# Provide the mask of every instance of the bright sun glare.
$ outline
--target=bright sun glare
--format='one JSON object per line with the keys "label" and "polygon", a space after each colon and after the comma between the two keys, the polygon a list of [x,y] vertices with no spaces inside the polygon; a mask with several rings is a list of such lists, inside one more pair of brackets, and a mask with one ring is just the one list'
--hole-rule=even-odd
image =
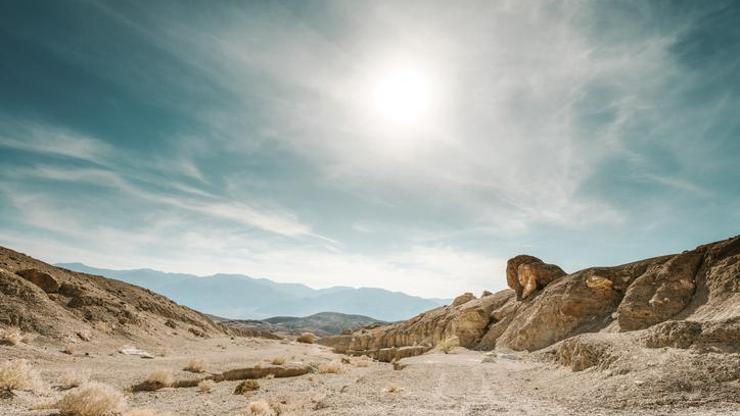
{"label": "bright sun glare", "polygon": [[403,67],[386,71],[377,78],[373,86],[373,105],[376,112],[386,120],[395,123],[412,123],[421,121],[430,111],[432,96],[432,84],[428,76],[421,69],[410,67]]}

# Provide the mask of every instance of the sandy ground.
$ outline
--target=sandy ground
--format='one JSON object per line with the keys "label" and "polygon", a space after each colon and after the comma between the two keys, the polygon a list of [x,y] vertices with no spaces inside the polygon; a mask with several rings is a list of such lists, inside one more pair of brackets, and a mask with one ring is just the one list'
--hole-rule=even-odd
{"label": "sandy ground", "polygon": [[[128,407],[167,411],[180,416],[245,415],[248,402],[261,399],[281,404],[283,415],[623,415],[740,415],[740,406],[733,403],[713,403],[695,407],[679,406],[642,409],[617,409],[578,394],[578,383],[598,383],[600,374],[574,374],[570,370],[516,356],[501,356],[491,362],[483,362],[485,353],[459,350],[452,354],[432,353],[403,360],[404,369],[395,371],[390,364],[375,362],[366,367],[344,364],[339,374],[311,374],[290,378],[261,379],[259,391],[243,395],[233,395],[237,381],[219,382],[211,393],[200,393],[194,388],[168,388],[154,392],[126,393]],[[91,379],[113,385],[124,390],[141,381],[154,370],[167,369],[179,379],[198,376],[181,370],[193,358],[204,359],[210,371],[220,371],[263,364],[275,357],[286,357],[288,361],[318,364],[341,360],[342,356],[332,353],[327,347],[249,338],[215,338],[206,340],[180,340],[168,346],[151,346],[147,349],[158,356],[153,360],[119,354],[117,350],[126,343],[111,341],[105,344],[85,343],[76,347],[73,356],[60,352],[58,346],[36,344],[13,347],[0,346],[0,358],[26,358],[41,372],[44,379],[52,385],[67,371],[88,372]],[[55,415],[53,410],[29,410],[35,404],[63,394],[53,390],[47,398],[21,392],[12,398],[0,399],[0,415]],[[387,392],[389,386],[397,386],[401,391]]]}

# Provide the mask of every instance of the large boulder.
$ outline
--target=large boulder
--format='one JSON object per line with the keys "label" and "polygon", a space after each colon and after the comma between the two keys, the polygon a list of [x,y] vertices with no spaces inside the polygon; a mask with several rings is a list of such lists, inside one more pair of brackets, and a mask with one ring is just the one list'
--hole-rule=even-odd
{"label": "large boulder", "polygon": [[514,290],[517,295],[517,299],[525,299],[537,290],[543,288],[556,279],[566,275],[566,274],[559,266],[545,263],[541,260],[535,257],[527,255],[520,255],[510,259],[507,263],[507,282],[510,288]]}
{"label": "large boulder", "polygon": [[20,276],[34,284],[47,293],[55,293],[59,291],[61,285],[58,279],[49,274],[37,269],[26,269],[15,272]]}

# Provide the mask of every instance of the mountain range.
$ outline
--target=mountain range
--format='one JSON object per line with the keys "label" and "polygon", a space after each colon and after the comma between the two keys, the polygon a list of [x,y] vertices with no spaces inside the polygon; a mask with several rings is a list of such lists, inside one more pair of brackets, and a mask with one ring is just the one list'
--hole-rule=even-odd
{"label": "mountain range", "polygon": [[232,319],[261,319],[277,316],[294,316],[301,317],[328,311],[366,316],[385,321],[395,321],[407,319],[423,311],[449,303],[448,299],[428,299],[378,288],[357,288],[338,286],[321,289],[315,289],[302,284],[277,282],[267,279],[235,274],[218,274],[203,277],[190,274],[170,273],[150,269],[116,270],[92,267],[81,263],[61,263],[56,266],[79,272],[98,275],[116,279],[152,290],[188,307],[210,314]]}

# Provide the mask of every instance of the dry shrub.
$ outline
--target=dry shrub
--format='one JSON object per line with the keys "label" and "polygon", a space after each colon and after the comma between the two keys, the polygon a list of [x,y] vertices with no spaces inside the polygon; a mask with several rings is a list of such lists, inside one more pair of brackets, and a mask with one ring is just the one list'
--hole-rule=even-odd
{"label": "dry shrub", "polygon": [[333,362],[322,364],[319,367],[319,373],[325,374],[329,373],[336,374],[341,372],[343,368],[340,362],[334,361]]}
{"label": "dry shrub", "polygon": [[62,390],[68,390],[82,385],[89,382],[89,375],[86,371],[72,370],[66,370],[62,375],[59,380],[59,385]]}
{"label": "dry shrub", "polygon": [[0,390],[24,390],[36,392],[40,392],[45,391],[46,387],[39,375],[28,363],[26,360],[17,360],[13,361],[8,361],[0,364]]}
{"label": "dry shrub", "polygon": [[448,354],[460,345],[459,340],[457,336],[453,336],[441,341],[436,345],[438,349],[446,354]]}
{"label": "dry shrub", "polygon": [[287,358],[285,357],[276,357],[272,359],[271,362],[274,365],[283,365],[287,362]]}
{"label": "dry shrub", "polygon": [[403,389],[398,385],[394,383],[390,383],[384,390],[385,392],[390,393],[397,393],[402,391]]}
{"label": "dry shrub", "polygon": [[272,408],[266,400],[261,399],[261,400],[254,401],[249,403],[247,408],[250,415],[259,416],[266,416],[273,415]]}
{"label": "dry shrub", "polygon": [[57,402],[57,406],[62,416],[109,416],[121,413],[125,407],[125,401],[122,393],[110,386],[106,384],[94,382],[89,382],[67,393],[62,399]]}
{"label": "dry shrub", "polygon": [[155,391],[166,387],[170,387],[174,382],[174,377],[169,371],[165,370],[156,370],[149,375],[146,380],[141,383],[137,385],[133,386],[133,391]]}
{"label": "dry shrub", "polygon": [[152,383],[160,384],[163,386],[170,386],[174,383],[174,379],[172,375],[169,371],[165,370],[156,370],[147,377],[146,381]]}
{"label": "dry shrub", "polygon": [[316,337],[313,333],[307,332],[306,332],[297,337],[296,341],[301,343],[312,344],[316,341]]}
{"label": "dry shrub", "polygon": [[259,383],[255,380],[245,380],[238,384],[234,390],[234,394],[244,394],[251,391],[257,391],[260,387]]}
{"label": "dry shrub", "polygon": [[15,346],[21,343],[24,339],[22,332],[18,328],[12,327],[4,330],[0,331],[0,345],[8,345]]}
{"label": "dry shrub", "polygon": [[204,360],[200,359],[193,359],[189,361],[187,365],[184,369],[184,371],[187,371],[195,373],[202,373],[206,371],[206,364]]}
{"label": "dry shrub", "polygon": [[214,388],[216,383],[212,380],[208,379],[200,382],[197,387],[199,392],[204,393],[210,393]]}

